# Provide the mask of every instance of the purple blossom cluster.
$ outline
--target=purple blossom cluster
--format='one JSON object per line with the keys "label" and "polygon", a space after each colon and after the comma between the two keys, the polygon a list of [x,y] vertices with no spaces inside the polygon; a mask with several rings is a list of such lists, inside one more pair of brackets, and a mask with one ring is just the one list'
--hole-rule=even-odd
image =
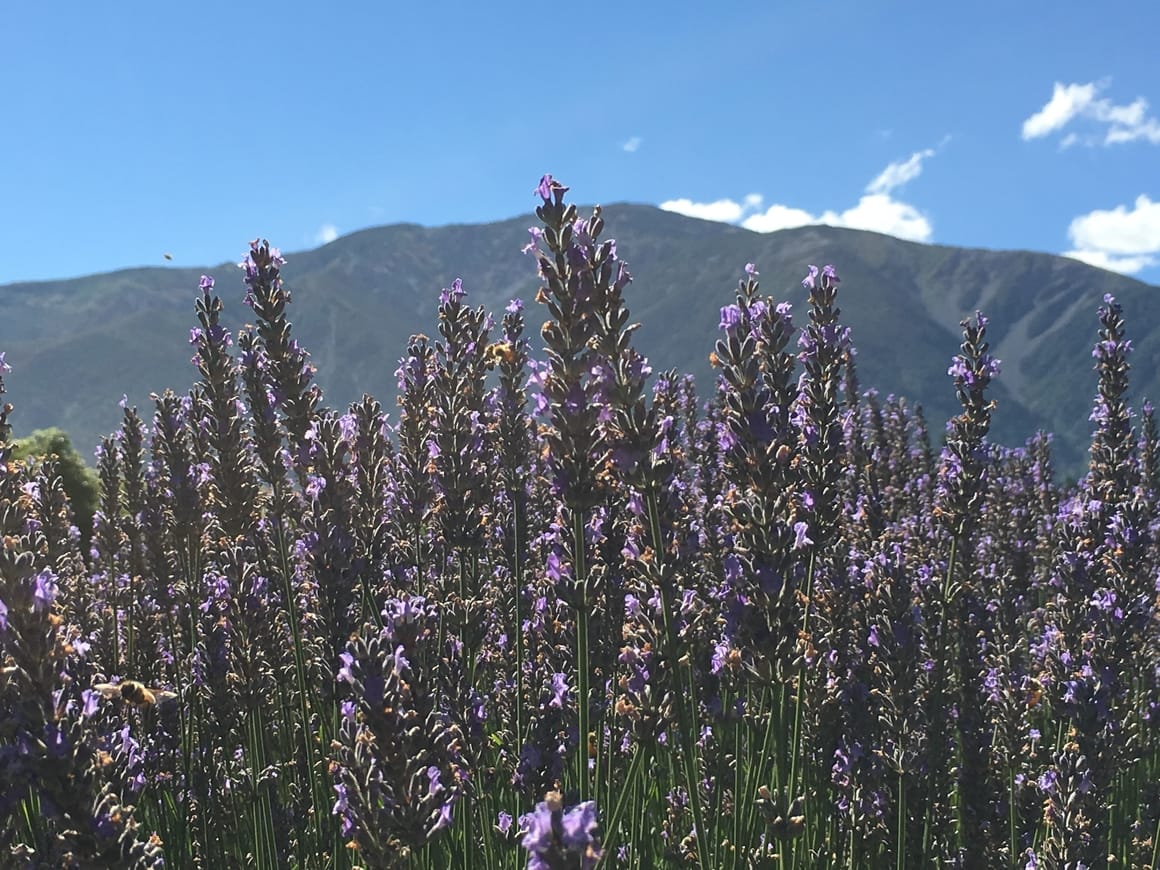
{"label": "purple blossom cluster", "polygon": [[[627,303],[631,277],[597,210],[582,217],[557,179],[544,175],[527,253],[536,261],[544,321],[537,346],[526,336],[524,303],[514,299],[497,318],[470,303],[469,281],[432,293],[439,334],[413,336],[397,366],[399,397],[391,414],[369,395],[341,410],[327,407],[308,353],[294,338],[280,252],[262,240],[250,244],[237,291],[254,321],[231,335],[215,279],[200,280],[189,339],[197,382],[187,394],[156,394],[146,415],[124,403],[122,426],[96,449],[102,496],[90,530],[76,529],[54,457],[14,460],[8,405],[0,406],[0,865],[24,867],[231,866],[488,868],[1097,867],[1157,868],[1160,848],[1160,438],[1151,405],[1128,406],[1129,342],[1121,305],[1108,296],[1099,309],[1089,471],[1073,486],[1057,483],[1046,434],[1010,450],[988,440],[1000,363],[990,354],[985,316],[968,318],[947,372],[962,409],[933,444],[920,407],[859,387],[852,333],[841,319],[836,268],[812,266],[789,298],[763,296],[752,262],[721,309],[712,395],[701,402],[689,377],[653,370],[635,347]],[[0,396],[11,367],[0,352]]]}

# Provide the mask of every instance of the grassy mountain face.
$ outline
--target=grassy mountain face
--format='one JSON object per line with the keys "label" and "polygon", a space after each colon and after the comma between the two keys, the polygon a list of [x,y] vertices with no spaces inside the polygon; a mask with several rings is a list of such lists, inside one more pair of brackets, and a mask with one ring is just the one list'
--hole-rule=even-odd
{"label": "grassy mountain face", "polygon": [[[720,306],[730,303],[745,262],[758,264],[764,293],[793,302],[798,325],[808,316],[800,280],[809,264],[835,263],[843,282],[839,298],[843,321],[853,329],[860,383],[921,403],[936,437],[944,420],[958,410],[947,368],[959,342],[959,320],[979,309],[989,316],[992,350],[1002,361],[993,434],[1002,443],[1018,444],[1040,427],[1055,433],[1059,465],[1076,471],[1086,450],[1095,378],[1090,350],[1097,332],[1096,310],[1105,293],[1113,293],[1124,305],[1133,344],[1133,395],[1160,398],[1160,288],[1045,253],[983,251],[912,243],[873,233],[813,226],[764,235],[632,204],[606,207],[606,229],[635,278],[626,295],[634,319],[643,323],[636,342],[658,371],[671,368],[694,373],[706,397],[714,384],[708,357],[716,337]],[[196,375],[187,343],[200,274],[214,274],[233,330],[247,318],[240,269],[227,264],[197,269],[136,269],[63,281],[0,285],[0,345],[14,371],[6,378],[17,435],[52,425],[65,429],[84,455],[120,420],[120,395],[147,410],[149,392],[188,389]],[[330,404],[339,407],[368,391],[390,405],[395,391],[394,371],[410,334],[422,330],[433,336],[437,292],[460,276],[472,302],[498,313],[513,296],[524,298],[534,347],[541,315],[532,300],[538,284],[533,259],[520,253],[535,219],[531,215],[497,223],[429,228],[400,224],[357,232],[318,249],[290,254],[282,273],[292,293],[295,334],[311,353]]]}

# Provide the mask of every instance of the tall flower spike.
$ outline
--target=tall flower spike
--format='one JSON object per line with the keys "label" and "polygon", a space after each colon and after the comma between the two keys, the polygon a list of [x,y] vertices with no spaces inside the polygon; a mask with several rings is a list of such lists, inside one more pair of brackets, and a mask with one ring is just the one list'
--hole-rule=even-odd
{"label": "tall flower spike", "polygon": [[[262,340],[268,361],[268,384],[276,396],[295,450],[304,448],[307,433],[321,400],[321,391],[313,381],[315,369],[309,361],[309,355],[291,336],[291,325],[286,316],[286,307],[291,301],[291,293],[284,287],[279,268],[286,263],[279,250],[263,240],[251,242],[250,251],[241,263],[247,288],[246,303],[252,307],[258,320],[257,331]],[[305,471],[299,468],[299,477],[304,486]]]}
{"label": "tall flower spike", "polygon": [[1106,504],[1116,501],[1130,485],[1123,471],[1128,465],[1133,446],[1131,434],[1131,414],[1126,401],[1129,366],[1128,359],[1132,349],[1132,342],[1125,338],[1125,325],[1122,306],[1108,293],[1099,311],[1100,329],[1098,341],[1092,351],[1099,377],[1098,390],[1090,419],[1096,424],[1090,450],[1090,472],[1087,484],[1094,498]]}
{"label": "tall flower spike", "polygon": [[954,357],[947,374],[954,379],[955,390],[964,411],[948,423],[947,441],[939,464],[939,515],[955,535],[962,534],[974,520],[985,492],[985,478],[988,456],[983,442],[989,430],[994,402],[987,399],[985,393],[991,382],[1000,372],[1000,362],[990,354],[986,338],[987,318],[977,312],[975,319],[962,321],[963,337],[960,354]]}
{"label": "tall flower spike", "polygon": [[550,425],[547,435],[548,465],[554,489],[569,509],[584,510],[600,501],[596,475],[596,464],[600,440],[600,417],[599,385],[589,374],[593,360],[590,344],[597,330],[593,291],[595,277],[588,267],[578,233],[594,241],[604,224],[597,213],[588,221],[578,220],[576,207],[562,200],[567,188],[545,175],[536,191],[545,202],[535,210],[543,225],[541,239],[547,250],[536,249],[542,285],[535,298],[548,308],[550,318],[540,331],[546,345],[549,369],[544,382]]}
{"label": "tall flower spike", "polygon": [[809,517],[811,536],[818,547],[823,547],[834,532],[840,507],[840,455],[843,445],[842,408],[838,399],[842,377],[842,369],[850,348],[850,330],[839,323],[840,310],[836,305],[837,286],[840,280],[833,265],[827,265],[820,270],[812,264],[801,285],[809,291],[809,322],[800,333],[798,359],[803,367],[794,419],[798,426],[803,478],[802,506]]}

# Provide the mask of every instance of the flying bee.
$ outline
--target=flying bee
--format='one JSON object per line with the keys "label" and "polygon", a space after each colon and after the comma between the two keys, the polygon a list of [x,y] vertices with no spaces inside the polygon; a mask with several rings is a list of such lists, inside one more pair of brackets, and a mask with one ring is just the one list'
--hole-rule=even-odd
{"label": "flying bee", "polygon": [[103,683],[94,685],[94,689],[101,693],[104,698],[119,698],[138,708],[152,707],[162,703],[174,700],[178,697],[176,693],[166,690],[147,687],[139,682],[131,680],[123,680],[119,684]]}

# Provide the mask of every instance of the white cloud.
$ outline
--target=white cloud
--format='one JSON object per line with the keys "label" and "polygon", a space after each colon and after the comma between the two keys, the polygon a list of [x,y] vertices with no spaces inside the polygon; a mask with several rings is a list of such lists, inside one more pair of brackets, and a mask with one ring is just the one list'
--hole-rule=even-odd
{"label": "white cloud", "polygon": [[327,244],[334,241],[338,238],[339,232],[336,226],[327,222],[321,226],[314,237],[314,241],[319,244]]}
{"label": "white cloud", "polygon": [[865,194],[856,205],[838,214],[832,211],[826,211],[818,222],[834,226],[873,231],[912,241],[929,242],[934,232],[928,219],[912,205],[898,201],[883,193]]}
{"label": "white cloud", "polygon": [[1144,269],[1155,265],[1158,261],[1156,257],[1148,256],[1129,257],[1110,255],[1105,252],[1094,251],[1075,250],[1064,252],[1062,256],[1081,261],[1093,266],[1126,275],[1133,275]]}
{"label": "white cloud", "polygon": [[1058,132],[1076,120],[1087,121],[1087,127],[1097,131],[1082,136],[1072,130],[1061,141],[1061,149],[1077,143],[1111,145],[1141,140],[1160,145],[1160,121],[1148,114],[1149,103],[1144,97],[1138,97],[1129,104],[1117,105],[1107,98],[1098,96],[1107,86],[1107,81],[1082,84],[1054,84],[1052,97],[1042,108],[1024,121],[1022,127],[1022,139],[1027,140],[1039,138]]}
{"label": "white cloud", "polygon": [[1022,137],[1026,140],[1042,137],[1062,128],[1091,104],[1098,87],[1094,82],[1085,85],[1071,84],[1065,86],[1057,82],[1054,86],[1052,97],[1044,107],[1023,122]]}
{"label": "white cloud", "polygon": [[1130,211],[1124,204],[1109,210],[1096,210],[1074,218],[1067,232],[1074,249],[1064,255],[1096,266],[1125,274],[1132,274],[1160,263],[1160,202],[1152,202],[1147,195],[1139,195]]}
{"label": "white cloud", "polygon": [[907,183],[920,175],[922,170],[922,163],[924,159],[934,156],[935,152],[932,148],[912,154],[907,160],[891,163],[867,186],[866,192],[872,194],[885,194]]}
{"label": "white cloud", "polygon": [[742,222],[743,227],[758,232],[769,232],[801,226],[816,224],[821,221],[805,210],[794,208],[779,204],[774,204],[763,212],[751,215]]}
{"label": "white cloud", "polygon": [[911,154],[908,159],[890,164],[869,183],[857,204],[842,211],[827,210],[818,216],[806,210],[779,203],[772,204],[762,210],[764,199],[760,194],[752,193],[739,202],[727,198],[707,203],[694,202],[688,199],[675,199],[659,204],[662,209],[702,219],[739,224],[747,229],[765,233],[802,226],[822,224],[833,226],[874,231],[913,241],[929,242],[933,233],[930,220],[914,206],[893,198],[890,193],[921,174],[923,161],[937,153],[933,148]]}
{"label": "white cloud", "polygon": [[721,199],[706,203],[698,203],[686,198],[665,201],[658,206],[663,210],[674,212],[690,217],[706,220],[730,223],[736,223],[745,215],[752,197],[756,197],[759,205],[761,198],[756,194],[751,194],[745,198],[745,202],[739,203],[730,199]]}
{"label": "white cloud", "polygon": [[1143,139],[1152,144],[1160,144],[1160,123],[1154,118],[1148,117],[1136,125],[1110,128],[1105,137],[1105,144],[1119,144]]}
{"label": "white cloud", "polygon": [[635,153],[639,148],[642,143],[642,138],[638,136],[633,136],[623,143],[622,150],[629,153]]}
{"label": "white cloud", "polygon": [[1140,195],[1136,200],[1134,208],[1130,211],[1121,204],[1110,210],[1096,210],[1073,220],[1069,229],[1069,236],[1076,245],[1086,248],[1093,247],[1121,254],[1160,250],[1160,202],[1152,202],[1147,195]]}

